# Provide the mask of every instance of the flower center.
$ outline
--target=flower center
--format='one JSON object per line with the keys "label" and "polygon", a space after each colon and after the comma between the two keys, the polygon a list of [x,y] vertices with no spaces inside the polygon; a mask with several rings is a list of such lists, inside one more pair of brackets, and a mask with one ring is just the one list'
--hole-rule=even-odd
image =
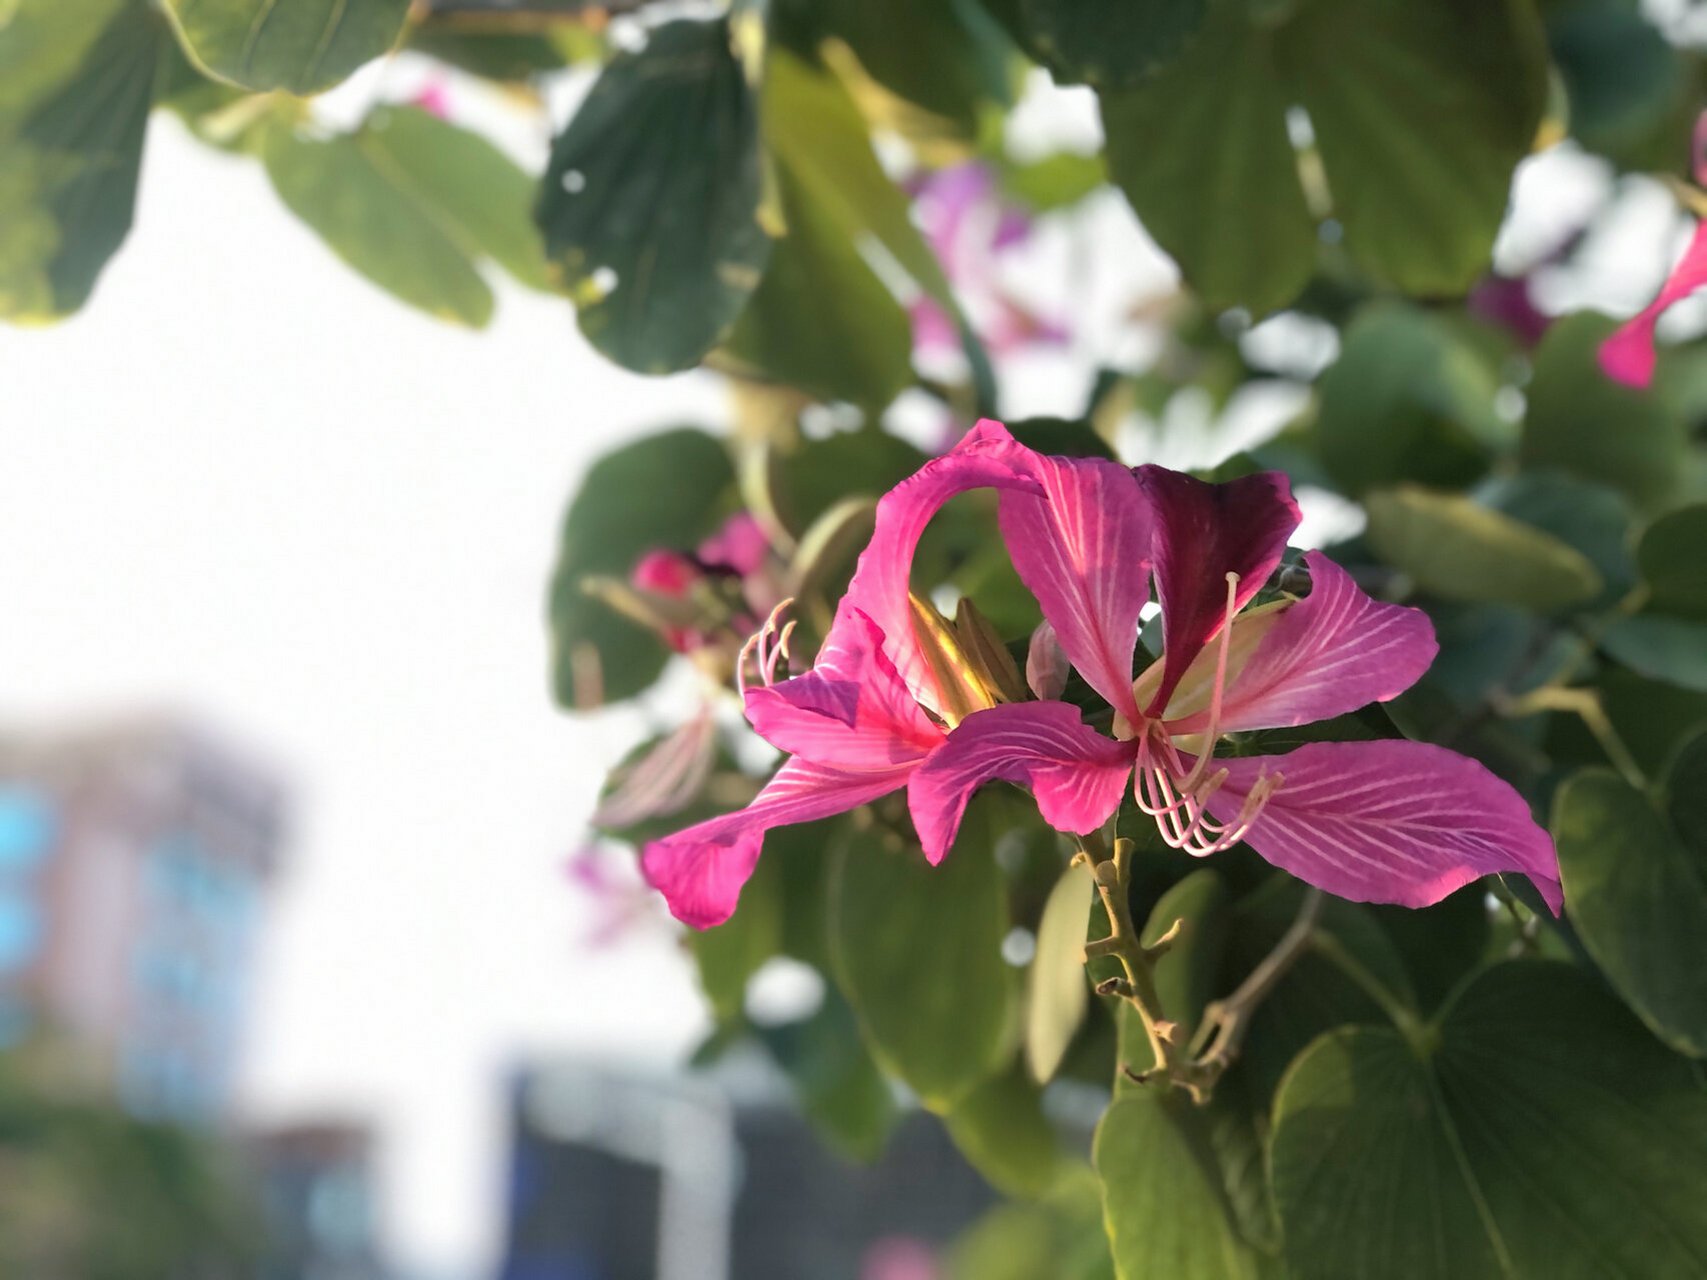
{"label": "flower center", "polygon": [[1220,634],[1205,726],[1201,736],[1202,748],[1188,766],[1160,718],[1143,723],[1135,772],[1134,797],[1140,808],[1155,819],[1165,843],[1196,856],[1206,856],[1230,847],[1242,840],[1271,797],[1285,782],[1282,773],[1262,775],[1250,790],[1234,819],[1225,822],[1210,816],[1206,802],[1225,784],[1230,772],[1224,767],[1212,769],[1214,747],[1218,736],[1237,601],[1238,573],[1227,573],[1227,606]]}

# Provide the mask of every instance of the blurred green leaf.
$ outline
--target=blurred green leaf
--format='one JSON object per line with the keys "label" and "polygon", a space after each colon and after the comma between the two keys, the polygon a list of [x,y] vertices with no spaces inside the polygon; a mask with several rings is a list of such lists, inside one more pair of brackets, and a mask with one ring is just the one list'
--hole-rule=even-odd
{"label": "blurred green leaf", "polygon": [[1707,727],[1707,694],[1692,692],[1621,669],[1603,671],[1596,682],[1608,717],[1642,769],[1658,774],[1672,755],[1698,728]]}
{"label": "blurred green leaf", "polygon": [[1448,1280],[1487,1276],[1544,1276],[1563,1280],[1618,1275],[1691,1275],[1707,1252],[1707,1095],[1689,1064],[1663,1048],[1589,976],[1570,965],[1522,961],[1489,969],[1462,992],[1445,1014],[1433,1052],[1420,1054],[1390,1029],[1343,1029],[1319,1040],[1290,1072],[1276,1104],[1270,1168],[1285,1227],[1286,1258],[1296,1280],[1362,1280],[1373,1275]]}
{"label": "blurred green leaf", "polygon": [[1177,1092],[1150,1091],[1117,1098],[1104,1115],[1097,1129],[1093,1159],[1103,1186],[1105,1220],[1119,1280],[1145,1280],[1162,1275],[1174,1280],[1254,1280],[1258,1273],[1256,1255],[1236,1234],[1203,1116]]}
{"label": "blurred green leaf", "polygon": [[1597,347],[1613,332],[1613,322],[1599,315],[1579,314],[1564,318],[1550,326],[1536,353],[1520,452],[1526,467],[1554,467],[1588,481],[1612,486],[1625,494],[1640,511],[1666,505],[1686,471],[1683,426],[1661,397],[1644,394],[1612,381],[1598,366]]}
{"label": "blurred green leaf", "polygon": [[1619,619],[1606,628],[1600,636],[1600,648],[1626,666],[1642,675],[1697,692],[1707,692],[1707,624],[1650,614]]}
{"label": "blurred green leaf", "polygon": [[300,134],[291,121],[282,117],[269,125],[263,133],[262,161],[278,195],[347,264],[391,295],[434,316],[481,328],[491,319],[494,298],[452,227],[434,211],[421,192],[384,151],[371,128],[323,139]]}
{"label": "blurred green leaf", "polygon": [[1043,1111],[1038,1087],[1017,1064],[978,1083],[943,1115],[945,1125],[959,1150],[990,1184],[1006,1196],[1031,1199],[1043,1195],[1055,1182],[1062,1157],[1059,1141]]}
{"label": "blurred green leaf", "polygon": [[1101,1228],[1096,1179],[1089,1168],[1080,1166],[1065,1174],[1044,1203],[1001,1203],[972,1225],[952,1246],[945,1260],[944,1280],[1115,1280],[1106,1240]]}
{"label": "blurred green leaf", "polygon": [[205,0],[163,0],[186,51],[207,73],[254,91],[282,90],[304,96],[332,87],[365,63],[388,52],[400,40],[410,0]]}
{"label": "blurred green leaf", "polygon": [[[1538,24],[1527,0],[1459,0],[1427,5],[1346,0],[1251,5],[1234,0],[1211,0],[1210,16],[1197,40],[1140,87],[1103,93],[1103,116],[1112,175],[1158,242],[1179,261],[1184,276],[1212,310],[1238,304],[1262,315],[1298,296],[1316,260],[1313,205],[1329,208],[1351,258],[1377,279],[1416,294],[1463,293],[1486,268],[1515,165],[1530,149],[1541,118],[1548,66]],[[1308,165],[1309,203],[1285,117],[1295,105],[1307,113],[1321,170]]]}
{"label": "blurred green leaf", "polygon": [[805,1115],[820,1134],[839,1150],[856,1160],[869,1161],[878,1157],[899,1115],[890,1087],[862,1043],[857,1019],[839,992],[828,987],[822,1006],[804,1020],[758,1029],[758,1036],[790,1079]]}
{"label": "blurred green leaf", "polygon": [[1402,958],[1417,997],[1419,1010],[1432,1012],[1476,966],[1487,958],[1491,933],[1487,888],[1475,881],[1428,908],[1415,909],[1389,905],[1365,904],[1361,909],[1380,926]]}
{"label": "blurred green leaf", "polygon": [[574,60],[566,42],[545,34],[475,30],[458,30],[429,22],[414,26],[407,38],[407,48],[484,78],[500,82],[520,82],[567,67]]}
{"label": "blurred green leaf", "polygon": [[1643,164],[1631,150],[1638,151],[1692,97],[1683,57],[1644,14],[1638,0],[1568,0],[1548,5],[1544,15],[1548,42],[1568,101],[1571,134],[1588,149],[1615,157],[1634,168]]}
{"label": "blurred green leaf", "polygon": [[1630,546],[1632,515],[1628,502],[1615,490],[1560,473],[1547,471],[1526,471],[1486,486],[1479,495],[1492,506],[1523,523],[1542,530],[1582,553],[1601,575],[1604,586],[1597,605],[1611,605],[1629,591],[1636,581],[1636,568]]}
{"label": "blurred green leaf", "polygon": [[722,924],[703,930],[688,930],[686,940],[697,967],[702,990],[719,1022],[733,1022],[741,1019],[747,982],[760,967],[783,949],[784,914],[788,908],[783,868],[779,859],[761,856],[750,880],[743,886],[735,913]]}
{"label": "blurred green leaf", "polygon": [[773,247],[760,208],[765,195],[756,106],[746,71],[731,48],[729,23],[679,20],[654,29],[640,52],[620,54],[608,65],[553,146],[536,213],[548,253],[576,300],[580,327],[590,342],[611,359],[639,373],[665,373],[693,367],[729,330],[759,284]]}
{"label": "blurred green leaf", "polygon": [[776,458],[776,500],[781,518],[790,530],[800,534],[837,503],[851,497],[879,498],[925,463],[928,456],[911,444],[885,432],[868,430],[835,434],[816,440],[808,440]]}
{"label": "blurred green leaf", "polygon": [[[89,297],[100,273],[130,231],[147,119],[164,40],[160,20],[146,4],[133,2],[99,8],[81,2],[50,18],[40,0],[31,0],[0,33],[0,195],[0,316],[23,321],[48,321],[76,311]],[[19,71],[9,69],[15,49],[23,50]]]}
{"label": "blurred green leaf", "polygon": [[[865,261],[847,227],[810,196],[784,163],[777,166],[777,177],[787,232],[778,242],[762,282],[738,318],[722,352],[733,372],[779,381],[825,399],[850,401],[875,416],[912,382],[912,328],[906,311]],[[835,299],[835,306],[824,307],[824,299]]]}
{"label": "blurred green leaf", "polygon": [[1208,0],[1020,0],[1019,12],[1029,31],[1028,45],[1040,53],[1059,82],[1085,82],[1101,88],[1129,87],[1142,81],[1147,74],[1175,59],[1202,27],[1208,14]]}
{"label": "blurred green leaf", "polygon": [[445,121],[418,107],[382,108],[369,116],[361,136],[374,165],[388,172],[432,213],[471,259],[490,258],[521,283],[535,289],[549,288],[541,236],[530,215],[536,182],[484,137]]}
{"label": "blurred green leaf", "polygon": [[1697,504],[1663,515],[1644,531],[1637,548],[1637,560],[1649,592],[1648,608],[1657,613],[1707,621],[1707,504]]}
{"label": "blurred green leaf", "polygon": [[837,845],[830,900],[831,949],[838,980],[856,1010],[875,1057],[934,1110],[948,1111],[993,1069],[1010,1040],[1016,979],[1000,953],[1009,926],[1005,887],[994,847],[1013,816],[1011,801],[997,793],[987,793],[973,801],[953,850],[940,867],[930,867],[918,847],[882,830],[849,833]]}
{"label": "blurred green leaf", "polygon": [[1408,574],[1422,589],[1447,599],[1512,603],[1547,612],[1587,602],[1599,593],[1603,582],[1594,567],[1581,553],[1551,536],[1460,495],[1439,493],[1411,485],[1367,494],[1368,541],[1384,561]]}
{"label": "blurred green leaf", "polygon": [[1003,188],[1007,194],[1039,213],[1071,207],[1108,182],[1107,164],[1101,152],[1091,154],[1069,151],[1058,151],[1038,159],[1024,162],[1013,161],[1004,155],[998,159],[998,170]]}
{"label": "blurred green leaf", "polygon": [[1317,430],[1322,457],[1333,479],[1348,493],[1409,481],[1442,487],[1462,487],[1488,470],[1491,446],[1510,432],[1493,412],[1492,402],[1499,383],[1494,369],[1437,316],[1413,307],[1389,303],[1363,309],[1345,332],[1340,356],[1321,378]]}
{"label": "blurred green leaf", "polygon": [[780,47],[768,55],[763,96],[764,133],[777,160],[788,169],[801,194],[852,240],[874,240],[923,293],[956,318],[980,403],[993,407],[994,383],[987,356],[967,320],[941,266],[914,224],[908,199],[883,170],[874,153],[867,125],[847,90],[830,73],[818,71]]}
{"label": "blurred green leaf", "polygon": [[657,638],[586,593],[582,583],[592,573],[625,577],[643,553],[653,548],[690,549],[711,532],[717,511],[734,485],[733,468],[723,442],[698,429],[680,428],[641,439],[605,455],[591,466],[566,516],[550,597],[554,686],[559,704],[574,710],[634,696],[649,685],[662,668],[667,653]]}
{"label": "blurred green leaf", "polygon": [[1240,5],[1216,0],[1203,31],[1181,56],[1159,69],[1141,88],[1105,91],[1100,98],[1110,177],[1127,197],[1147,231],[1177,260],[1187,281],[1211,311],[1241,304],[1258,315],[1278,309],[1300,293],[1315,267],[1316,234],[1284,118],[1292,99],[1278,72],[1272,36],[1251,25]]}
{"label": "blurred green leaf", "polygon": [[1089,987],[1085,970],[1084,944],[1095,885],[1082,867],[1067,867],[1047,899],[1037,928],[1035,953],[1028,973],[1025,1060],[1033,1079],[1045,1083],[1053,1077],[1084,1018],[1089,1002]]}
{"label": "blurred green leaf", "polygon": [[[1627,1002],[1658,1035],[1680,1051],[1707,1057],[1707,857],[1684,845],[1643,795],[1611,771],[1592,769],[1574,774],[1555,796],[1552,823],[1570,917],[1583,943]],[[1683,768],[1671,778],[1675,795],[1707,787],[1707,738],[1697,737],[1683,756]]]}

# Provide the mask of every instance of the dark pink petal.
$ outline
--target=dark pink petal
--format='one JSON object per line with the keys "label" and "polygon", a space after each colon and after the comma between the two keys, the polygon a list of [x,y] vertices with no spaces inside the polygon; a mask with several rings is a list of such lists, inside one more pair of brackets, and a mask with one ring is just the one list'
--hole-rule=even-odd
{"label": "dark pink petal", "polygon": [[1436,745],[1402,740],[1310,743],[1286,755],[1225,760],[1229,778],[1207,801],[1212,816],[1226,823],[1235,820],[1246,795],[1261,776],[1281,773],[1285,779],[1249,830],[1245,841],[1268,862],[1326,891],[1350,900],[1426,907],[1475,879],[1494,873],[1527,874],[1555,915],[1563,906],[1556,855],[1550,836],[1534,822],[1528,805],[1516,791],[1476,761]]}
{"label": "dark pink petal", "polygon": [[1132,684],[1132,664],[1138,636],[1140,611],[1147,600],[1152,526],[1148,503],[1129,469],[1109,460],[1057,458],[1035,455],[1031,469],[1042,487],[1039,492],[1005,489],[1000,498],[1000,527],[1017,572],[1039,603],[1071,665],[1130,723],[1138,719]]}
{"label": "dark pink petal", "polygon": [[809,672],[770,686],[749,686],[745,696],[746,715],[757,732],[780,750],[826,766],[854,769],[878,769],[917,761],[942,741],[943,733],[916,702],[882,648],[883,635],[863,613],[850,609],[836,624]]}
{"label": "dark pink petal", "polygon": [[914,636],[912,615],[908,597],[911,563],[919,539],[930,519],[950,498],[976,487],[1037,488],[1031,465],[1039,455],[1017,443],[1001,424],[988,419],[980,421],[949,453],[931,461],[884,496],[877,505],[873,535],[859,562],[833,623],[832,635],[845,625],[844,616],[855,611],[865,614],[883,635],[883,647],[907,688],[922,702],[939,709],[943,702],[934,678]]}
{"label": "dark pink petal", "polygon": [[700,545],[696,554],[702,563],[729,569],[743,577],[756,573],[765,566],[771,554],[770,542],[757,518],[744,511],[731,516],[717,532]]}
{"label": "dark pink petal", "polygon": [[1599,362],[1604,372],[1614,380],[1632,387],[1645,388],[1651,384],[1656,362],[1655,329],[1661,315],[1675,303],[1707,284],[1707,222],[1698,223],[1688,248],[1652,303],[1613,333],[1599,348]]}
{"label": "dark pink petal", "polygon": [[968,802],[982,784],[1000,779],[1030,787],[1045,821],[1058,830],[1084,834],[1101,827],[1118,809],[1133,765],[1135,744],[1111,739],[1084,725],[1076,708],[1061,702],[1003,704],[970,714],[913,775],[909,788],[909,806],[927,859],[938,864],[953,843]]}
{"label": "dark pink petal", "polygon": [[1134,469],[1141,486],[1150,499],[1156,525],[1153,559],[1164,632],[1163,676],[1146,714],[1155,715],[1165,708],[1176,685],[1206,642],[1218,632],[1227,613],[1227,573],[1239,574],[1235,603],[1239,608],[1262,588],[1284,551],[1287,539],[1301,516],[1285,475],[1275,472],[1259,473],[1216,485],[1152,464]]}
{"label": "dark pink petal", "polygon": [[[1311,551],[1304,557],[1313,579],[1310,594],[1280,614],[1247,663],[1229,682],[1217,727],[1224,732],[1293,726],[1331,718],[1399,695],[1425,673],[1438,650],[1432,623],[1422,610],[1375,601],[1357,587],[1350,575],[1321,552]],[[1208,711],[1200,710],[1168,725],[1173,734],[1199,733],[1207,727]],[[1206,649],[1201,661],[1207,661],[1214,651]]]}
{"label": "dark pink petal", "polygon": [[831,769],[798,760],[788,760],[746,809],[714,818],[645,846],[641,866],[648,881],[663,894],[673,915],[687,925],[703,929],[722,923],[734,912],[742,888],[756,866],[765,833],[773,827],[806,822],[842,813],[897,790],[906,782],[911,767],[863,773]]}

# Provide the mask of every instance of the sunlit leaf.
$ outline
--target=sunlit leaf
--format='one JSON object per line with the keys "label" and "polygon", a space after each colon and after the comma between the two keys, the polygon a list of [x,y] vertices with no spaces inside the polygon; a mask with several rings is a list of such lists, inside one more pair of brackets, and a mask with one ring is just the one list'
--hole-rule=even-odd
{"label": "sunlit leaf", "polygon": [[410,0],[164,0],[186,50],[210,74],[253,90],[283,90],[296,94],[311,94],[335,85],[365,63],[389,51],[400,38]]}
{"label": "sunlit leaf", "polygon": [[1055,1182],[1062,1155],[1057,1137],[1043,1111],[1037,1085],[1017,1065],[993,1075],[976,1085],[944,1114],[944,1123],[958,1148],[993,1187],[1010,1197],[1035,1197],[1045,1193]]}
{"label": "sunlit leaf", "polygon": [[1037,930],[1035,952],[1028,976],[1025,1058],[1033,1079],[1044,1082],[1052,1078],[1084,1017],[1090,999],[1084,960],[1085,929],[1094,893],[1092,880],[1082,867],[1066,868],[1047,900]]}

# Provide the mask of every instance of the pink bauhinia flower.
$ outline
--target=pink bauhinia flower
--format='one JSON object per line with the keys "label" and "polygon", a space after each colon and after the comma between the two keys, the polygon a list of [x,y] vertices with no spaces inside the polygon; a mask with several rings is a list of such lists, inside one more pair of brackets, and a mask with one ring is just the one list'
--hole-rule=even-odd
{"label": "pink bauhinia flower", "polygon": [[[1217,485],[1151,465],[1130,473],[1074,464],[1061,472],[1067,483],[1046,496],[1003,492],[1001,528],[1019,574],[1036,597],[1067,659],[1112,709],[1111,737],[1086,724],[1076,706],[1050,699],[996,706],[968,715],[911,778],[908,802],[926,854],[935,863],[948,853],[971,793],[997,778],[1030,786],[1045,820],[1061,831],[1089,834],[1112,818],[1129,786],[1168,844],[1202,857],[1243,841],[1272,864],[1345,899],[1425,906],[1486,873],[1528,874],[1555,914],[1562,904],[1555,851],[1519,794],[1479,763],[1436,745],[1399,740],[1311,743],[1284,755],[1215,759],[1218,735],[1322,721],[1400,694],[1425,672],[1437,651],[1431,623],[1422,611],[1373,601],[1327,556],[1308,553],[1312,591],[1242,612],[1278,564],[1299,514],[1283,475],[1259,474]],[[1163,617],[1164,656],[1132,681],[1130,675],[1152,570]]]}
{"label": "pink bauhinia flower", "polygon": [[[1243,611],[1275,567],[1299,515],[1282,476],[1265,474],[1214,486],[1154,466],[1132,471],[1108,460],[1052,458],[1019,446],[1000,424],[987,421],[880,501],[874,532],[812,670],[776,681],[789,633],[772,622],[750,643],[740,666],[755,662],[764,683],[742,684],[748,721],[789,758],[751,805],[647,846],[642,866],[680,920],[704,928],[729,916],[771,827],[832,816],[905,788],[926,856],[939,862],[952,844],[970,794],[995,778],[1030,785],[1046,822],[1085,835],[1112,818],[1136,770],[1135,795],[1171,844],[1202,856],[1244,839],[1274,864],[1345,898],[1423,905],[1482,875],[1503,870],[1528,873],[1558,910],[1557,859],[1519,795],[1479,764],[1434,745],[1404,742],[1310,744],[1286,756],[1215,760],[1220,733],[1309,723],[1395,696],[1421,676],[1436,652],[1431,625],[1419,611],[1373,602],[1324,556],[1307,556],[1316,584],[1309,596]],[[1039,601],[1049,628],[1033,639],[1032,692],[1059,695],[1064,659],[1109,706],[1112,737],[1086,725],[1077,708],[1052,696],[1027,702],[1017,680],[1003,680],[975,625],[956,632],[909,594],[911,557],[929,519],[950,496],[978,486],[999,489],[999,526],[1019,574]],[[1165,656],[1133,681],[1139,624],[1153,571],[1164,617]]]}
{"label": "pink bauhinia flower", "polygon": [[[1665,311],[1707,284],[1707,221],[1698,221],[1688,246],[1652,303],[1614,332],[1600,347],[1599,362],[1608,377],[1632,387],[1645,388],[1651,384],[1656,366],[1655,334],[1658,321]],[[1693,142],[1693,167],[1696,183],[1707,187],[1707,112],[1697,120]]]}

